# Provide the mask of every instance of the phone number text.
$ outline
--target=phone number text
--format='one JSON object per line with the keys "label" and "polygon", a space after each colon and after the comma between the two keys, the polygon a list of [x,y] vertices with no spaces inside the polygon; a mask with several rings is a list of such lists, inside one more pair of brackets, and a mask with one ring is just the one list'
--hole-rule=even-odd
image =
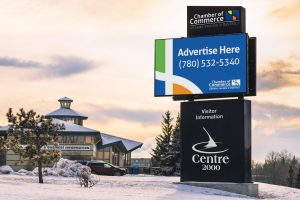
{"label": "phone number text", "polygon": [[207,59],[203,60],[197,59],[183,60],[179,60],[178,67],[179,65],[180,70],[190,68],[204,68],[217,67],[221,67],[236,66],[240,64],[240,59],[238,58],[226,58],[224,59]]}

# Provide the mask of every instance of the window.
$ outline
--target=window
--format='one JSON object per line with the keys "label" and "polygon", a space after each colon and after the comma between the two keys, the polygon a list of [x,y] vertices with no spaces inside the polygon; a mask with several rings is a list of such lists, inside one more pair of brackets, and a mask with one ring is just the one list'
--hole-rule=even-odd
{"label": "window", "polygon": [[59,143],[72,144],[87,144],[85,143],[86,139],[85,141],[85,136],[62,136],[60,137],[59,138]]}
{"label": "window", "polygon": [[109,159],[110,157],[110,152],[104,152],[104,156],[103,159]]}
{"label": "window", "polygon": [[103,160],[104,158],[103,152],[102,151],[98,151],[97,154],[97,159]]}
{"label": "window", "polygon": [[110,151],[110,147],[107,147],[103,149],[104,151],[109,152]]}
{"label": "window", "polygon": [[88,144],[92,143],[92,137],[90,136],[85,136],[85,143]]}
{"label": "window", "polygon": [[70,108],[71,102],[69,102],[61,101],[61,107],[64,108]]}
{"label": "window", "polygon": [[84,136],[76,136],[77,144],[85,144],[85,140]]}
{"label": "window", "polygon": [[[77,155],[72,155],[68,156],[69,158],[67,159],[74,160],[91,160],[91,156]],[[64,155],[63,157],[65,157]]]}
{"label": "window", "polygon": [[108,147],[98,150],[97,155],[97,159],[104,160],[102,161],[108,162],[112,162],[110,161],[111,153],[110,151],[111,147]]}
{"label": "window", "polygon": [[112,166],[108,164],[104,164],[104,168],[112,168]]}
{"label": "window", "polygon": [[104,167],[104,163],[90,163],[89,166],[94,167],[103,168]]}

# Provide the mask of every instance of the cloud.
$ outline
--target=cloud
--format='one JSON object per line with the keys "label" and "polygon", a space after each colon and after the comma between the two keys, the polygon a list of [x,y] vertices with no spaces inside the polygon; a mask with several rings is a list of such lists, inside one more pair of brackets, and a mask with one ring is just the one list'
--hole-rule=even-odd
{"label": "cloud", "polygon": [[11,57],[0,57],[0,67],[10,67],[21,68],[36,67],[40,67],[41,65],[41,63],[29,60],[25,60]]}
{"label": "cloud", "polygon": [[300,70],[299,65],[290,58],[286,60],[278,60],[274,62],[270,62],[269,65],[269,69],[265,70],[258,74],[258,89],[263,90],[269,90],[283,88],[283,87],[300,86],[300,78],[299,80]]}
{"label": "cloud", "polygon": [[88,71],[94,68],[95,66],[93,62],[85,60],[81,58],[77,57],[66,57],[57,56],[53,57],[53,63],[49,64],[43,71],[46,75],[48,78],[48,76],[53,77],[64,77],[69,76],[87,71]]}
{"label": "cloud", "polygon": [[0,57],[0,67],[5,68],[10,67],[26,69],[32,69],[32,68],[36,70],[36,74],[33,76],[35,79],[40,78],[47,78],[66,77],[88,71],[96,67],[95,63],[91,61],[78,57],[72,56],[67,57],[61,56],[55,56],[50,59],[50,63],[43,63],[30,60],[25,60],[17,58],[9,57]]}
{"label": "cloud", "polygon": [[281,119],[285,119],[288,120],[291,118],[300,118],[300,108],[292,107],[280,104],[275,104],[268,102],[258,103],[260,102],[253,102],[253,115],[254,119],[259,120],[268,120],[277,121]]}
{"label": "cloud", "polygon": [[[100,122],[105,122],[109,121],[113,119],[125,120],[126,121],[137,122],[145,126],[156,124],[154,125],[160,124],[162,117],[162,113],[159,111],[145,110],[141,110],[137,109],[135,110],[117,107],[111,107],[101,106],[97,105],[99,106],[93,106],[90,110],[84,112],[89,116],[93,116],[91,118],[92,120],[96,120]],[[98,107],[98,109],[94,109],[97,108]]]}
{"label": "cloud", "polygon": [[292,20],[290,19],[297,20],[297,16],[299,16],[300,1],[296,0],[294,0],[289,3],[275,9],[270,12],[270,16],[272,17],[276,17],[277,19],[278,20],[283,21]]}
{"label": "cloud", "polygon": [[150,137],[152,138],[148,138],[145,140],[141,142],[143,142],[143,146],[140,148],[132,152],[132,157],[137,158],[149,158],[151,157],[152,149],[153,149],[157,146],[156,145],[155,137]]}
{"label": "cloud", "polygon": [[299,137],[294,133],[300,133],[300,108],[293,107],[280,104],[275,104],[268,102],[259,103],[257,102],[253,102],[252,117],[253,115],[253,125],[254,133],[264,135],[270,135],[286,139],[294,139],[296,135],[298,139]]}
{"label": "cloud", "polygon": [[253,101],[252,106],[253,106],[252,113],[252,130],[253,152],[255,159],[262,159],[268,152],[273,151],[280,151],[283,149],[287,149],[299,155],[299,146],[298,142],[300,138],[300,108],[267,102],[257,102]]}
{"label": "cloud", "polygon": [[[131,20],[143,15],[148,9],[161,2],[156,0],[155,1],[141,0],[126,0],[128,1],[110,0],[108,4],[106,1],[93,0],[87,1],[81,1],[75,4],[71,3],[66,0],[61,0],[59,1],[48,1],[52,6],[63,10],[67,9],[71,12],[79,13],[84,16],[87,16],[93,19],[101,20],[106,19],[110,23],[118,23],[121,18],[123,23],[127,21]],[[36,3],[43,7],[45,3],[42,4]]]}
{"label": "cloud", "polygon": [[300,131],[299,127],[292,127],[286,130],[283,130],[285,131],[279,129],[274,132],[274,136],[275,135],[279,137],[287,138],[291,138],[295,140],[298,140],[299,142],[300,136]]}

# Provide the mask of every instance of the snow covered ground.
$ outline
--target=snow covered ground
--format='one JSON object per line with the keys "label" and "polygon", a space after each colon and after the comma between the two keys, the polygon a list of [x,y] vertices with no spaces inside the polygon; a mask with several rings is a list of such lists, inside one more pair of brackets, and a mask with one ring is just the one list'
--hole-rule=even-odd
{"label": "snow covered ground", "polygon": [[[205,200],[219,199],[217,200],[240,199],[255,199],[248,197],[218,190],[177,184],[173,183],[179,181],[179,177],[166,177],[142,175],[128,175],[120,177],[101,176],[98,184],[92,188],[81,188],[77,182],[76,178],[71,177],[49,176],[44,177],[44,184],[38,184],[37,176],[15,175],[8,175],[0,174],[0,200],[100,200],[98,199],[109,200],[164,200],[168,199],[177,200],[194,200],[198,199]],[[295,200],[300,199],[300,190],[291,188],[259,183],[260,195],[262,199],[282,199]]]}

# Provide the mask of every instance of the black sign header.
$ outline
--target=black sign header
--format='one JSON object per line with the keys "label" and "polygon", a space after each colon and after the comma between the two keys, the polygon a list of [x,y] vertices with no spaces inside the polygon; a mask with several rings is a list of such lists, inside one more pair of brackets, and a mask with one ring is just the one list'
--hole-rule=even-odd
{"label": "black sign header", "polygon": [[187,36],[192,37],[208,35],[226,34],[239,33],[245,33],[246,30],[245,25],[245,8],[238,6],[225,7],[223,6],[187,6]]}

